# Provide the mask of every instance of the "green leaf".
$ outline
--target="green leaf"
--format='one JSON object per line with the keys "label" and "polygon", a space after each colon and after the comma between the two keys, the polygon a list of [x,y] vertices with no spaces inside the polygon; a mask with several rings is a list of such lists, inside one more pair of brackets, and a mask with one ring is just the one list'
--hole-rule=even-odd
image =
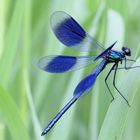
{"label": "green leaf", "polygon": [[0,62],[1,62],[0,75],[1,78],[0,81],[2,84],[6,84],[6,83],[9,79],[14,62],[15,63],[14,59],[16,55],[18,44],[19,39],[20,35],[21,27],[22,23],[23,9],[23,2],[21,1],[17,1],[16,6],[15,4],[14,12],[12,14],[11,22],[7,28],[6,36],[4,40],[5,41],[4,44],[5,49],[2,51],[4,52],[2,56],[2,58]]}
{"label": "green leaf", "polygon": [[[131,107],[128,106],[123,98],[118,94],[115,96],[115,100],[111,103],[107,113],[104,120],[99,136],[98,140],[111,140],[115,139],[120,140],[125,127],[126,121],[127,123],[128,114],[131,108]],[[136,92],[139,85],[140,79],[140,69],[138,68],[134,69],[132,69],[127,72],[124,72],[124,76],[122,78],[122,83],[118,85],[121,85],[119,86],[118,86],[120,90],[123,94],[128,100],[131,106],[133,106],[134,98]],[[140,59],[138,59],[138,61],[132,66],[136,66],[140,65]]]}
{"label": "green leaf", "polygon": [[10,93],[8,93],[5,89],[4,90],[2,86],[0,86],[0,111],[2,114],[7,126],[9,130],[13,140],[30,140],[28,133],[28,129],[26,128],[25,127],[20,115],[19,111],[13,99],[11,98]]}

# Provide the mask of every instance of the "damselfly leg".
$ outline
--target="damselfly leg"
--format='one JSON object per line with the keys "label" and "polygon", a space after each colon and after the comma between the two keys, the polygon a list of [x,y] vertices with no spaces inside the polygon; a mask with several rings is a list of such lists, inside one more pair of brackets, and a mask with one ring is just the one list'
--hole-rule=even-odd
{"label": "damselfly leg", "polygon": [[116,86],[116,76],[118,68],[118,63],[116,63],[115,69],[114,73],[113,84],[114,87],[123,98],[125,100],[129,107],[130,107],[130,105],[128,101],[124,96],[119,90]]}

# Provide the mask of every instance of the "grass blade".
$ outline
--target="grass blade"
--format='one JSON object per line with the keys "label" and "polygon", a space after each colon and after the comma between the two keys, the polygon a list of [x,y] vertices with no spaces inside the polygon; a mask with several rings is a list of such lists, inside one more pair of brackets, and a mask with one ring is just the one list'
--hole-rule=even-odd
{"label": "grass blade", "polygon": [[[111,103],[105,118],[102,126],[98,140],[112,140],[116,138],[118,140],[120,140],[123,132],[124,131],[124,127],[127,120],[128,114],[131,108],[129,108],[125,101],[122,98],[118,93],[115,97],[115,100]],[[124,95],[128,99],[129,103],[133,106],[134,97],[138,87],[140,80],[140,69],[132,69],[134,70],[129,70],[129,72],[123,76],[121,85],[120,89]],[[140,65],[140,59],[138,59],[134,66],[139,65]]]}
{"label": "grass blade", "polygon": [[16,105],[8,92],[4,90],[2,86],[0,86],[0,113],[1,111],[4,118],[11,135],[13,140],[30,140],[28,133],[27,127],[26,129],[22,120],[18,109]]}

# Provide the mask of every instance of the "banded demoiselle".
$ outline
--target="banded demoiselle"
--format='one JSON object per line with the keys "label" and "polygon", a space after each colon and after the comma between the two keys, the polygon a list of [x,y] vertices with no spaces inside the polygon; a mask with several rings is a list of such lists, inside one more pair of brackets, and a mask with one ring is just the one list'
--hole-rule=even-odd
{"label": "banded demoiselle", "polygon": [[[129,59],[126,57],[131,56],[131,51],[130,49],[126,47],[122,47],[122,51],[116,51],[112,49],[116,43],[117,42],[114,43],[106,49],[104,49],[103,45],[97,41],[93,38],[87,33],[84,30],[76,21],[76,20],[66,13],[62,11],[56,11],[51,17],[51,26],[54,33],[58,40],[66,46],[70,48],[72,48],[76,49],[80,51],[93,52],[100,52],[99,55],[95,56],[67,56],[59,55],[47,56],[39,60],[39,67],[43,70],[47,72],[54,73],[61,73],[68,72],[82,68],[86,66],[91,63],[93,63],[98,60],[101,59],[103,60],[97,65],[95,69],[80,82],[75,89],[73,94],[73,98],[66,104],[58,114],[54,117],[43,131],[41,135],[44,135],[48,133],[48,132],[61,117],[71,106],[78,98],[90,91],[93,86],[95,82],[97,77],[100,73],[106,66],[107,64],[111,63],[113,64],[110,70],[105,78],[105,83],[108,89],[113,101],[114,97],[107,83],[107,80],[112,71],[114,71],[113,86],[126,102],[129,106],[130,106],[128,101],[119,90],[116,86],[115,82],[117,70],[120,69],[130,69],[135,68],[140,66],[132,67],[127,67],[127,61],[134,61],[136,60]],[[123,63],[121,62],[124,61],[124,67],[120,68],[119,69],[118,65]]]}

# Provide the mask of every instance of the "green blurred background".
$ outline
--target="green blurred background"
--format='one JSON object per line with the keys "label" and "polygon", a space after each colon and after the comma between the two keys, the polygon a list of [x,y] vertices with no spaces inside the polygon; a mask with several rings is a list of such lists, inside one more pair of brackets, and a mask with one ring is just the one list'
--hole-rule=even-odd
{"label": "green blurred background", "polygon": [[[111,98],[104,83],[104,78],[108,71],[110,66],[99,76],[93,89],[88,95],[83,97],[75,104],[69,110],[49,133],[47,136],[41,137],[41,131],[60,109],[65,104],[69,101],[72,96],[74,89],[80,80],[93,69],[94,65],[90,65],[84,70],[79,70],[75,72],[57,75],[43,72],[38,68],[37,63],[40,58],[47,55],[55,55],[59,54],[72,55],[87,55],[87,53],[80,53],[65,47],[59,42],[53,34],[50,28],[49,21],[50,15],[55,11],[65,11],[74,17],[85,29],[91,35],[101,42],[106,47],[117,40],[116,50],[120,50],[123,45],[126,45],[132,49],[132,58],[137,59],[140,53],[139,49],[140,31],[140,1],[136,0],[132,1],[128,0],[118,0],[116,1],[110,0],[43,0],[0,0],[0,140],[69,140],[140,140],[140,112],[139,108],[140,88],[139,84],[140,74],[140,69],[127,71],[119,70],[117,77],[117,84],[119,88],[124,94],[131,104],[131,108],[128,107],[124,101],[114,90],[112,86],[112,79],[110,78],[109,83],[116,98],[114,102],[110,104]],[[138,60],[136,65],[140,65],[140,61]]]}

